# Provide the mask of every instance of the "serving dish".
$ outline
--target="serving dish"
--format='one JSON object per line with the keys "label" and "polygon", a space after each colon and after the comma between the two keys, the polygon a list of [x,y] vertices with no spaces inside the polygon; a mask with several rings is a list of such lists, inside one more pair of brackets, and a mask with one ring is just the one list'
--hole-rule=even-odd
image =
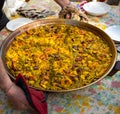
{"label": "serving dish", "polygon": [[83,9],[89,14],[93,16],[101,16],[108,13],[109,12],[111,8],[110,5],[107,4],[103,2],[89,2],[83,5]]}
{"label": "serving dish", "polygon": [[36,88],[35,86],[35,89],[46,91],[53,92],[66,92],[76,90],[82,89],[91,85],[99,81],[105,77],[105,76],[109,74],[115,65],[116,61],[117,53],[116,48],[114,43],[111,39],[105,32],[98,28],[92,25],[87,23],[81,22],[75,20],[63,19],[46,19],[44,20],[38,20],[30,23],[19,28],[10,34],[5,40],[2,45],[1,50],[1,54],[3,62],[4,62],[5,68],[10,77],[15,80],[15,76],[13,76],[13,75],[8,68],[6,64],[6,53],[9,47],[14,40],[16,36],[17,36],[25,32],[26,31],[28,31],[37,27],[39,27],[49,25],[62,25],[62,24],[74,26],[79,28],[82,29],[86,30],[93,33],[98,36],[104,41],[105,41],[110,48],[110,50],[111,54],[112,54],[110,63],[105,72],[101,75],[99,79],[96,80],[91,83],[81,87],[72,88],[72,89],[55,90],[44,89]]}

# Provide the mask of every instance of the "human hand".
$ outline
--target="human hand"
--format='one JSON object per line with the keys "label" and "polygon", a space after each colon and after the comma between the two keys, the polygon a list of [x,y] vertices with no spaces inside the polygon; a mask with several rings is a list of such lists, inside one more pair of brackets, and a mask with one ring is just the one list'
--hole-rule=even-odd
{"label": "human hand", "polygon": [[72,4],[71,4],[64,6],[60,12],[59,13],[59,18],[69,19],[80,20],[78,21],[83,21],[87,22],[88,20],[88,18],[86,14]]}
{"label": "human hand", "polygon": [[33,110],[29,104],[27,100],[23,90],[12,82],[9,77],[4,67],[4,66],[1,56],[0,57],[0,88],[4,91],[8,98],[15,107],[16,109],[23,110]]}
{"label": "human hand", "polygon": [[29,110],[33,112],[35,113],[33,114],[37,114],[37,113],[29,104],[22,89],[13,83],[12,83],[11,87],[10,85],[7,91],[6,90],[6,94],[8,98],[15,108],[15,109],[20,110]]}

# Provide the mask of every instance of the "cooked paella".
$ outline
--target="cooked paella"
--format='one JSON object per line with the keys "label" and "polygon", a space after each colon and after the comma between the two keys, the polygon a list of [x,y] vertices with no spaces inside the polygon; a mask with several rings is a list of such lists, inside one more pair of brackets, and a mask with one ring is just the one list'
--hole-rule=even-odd
{"label": "cooked paella", "polygon": [[8,48],[7,52],[6,53],[6,63],[8,68],[14,77],[18,76],[18,74],[22,74],[26,80],[27,83],[32,87],[33,87],[45,90],[65,90],[77,88],[85,86],[99,79],[108,68],[110,64],[112,56],[112,54],[108,45],[105,41],[95,34],[89,31],[80,28],[75,26],[63,24],[59,24],[51,25],[53,24],[49,25],[46,25],[42,26],[32,29],[26,31],[16,36]]}

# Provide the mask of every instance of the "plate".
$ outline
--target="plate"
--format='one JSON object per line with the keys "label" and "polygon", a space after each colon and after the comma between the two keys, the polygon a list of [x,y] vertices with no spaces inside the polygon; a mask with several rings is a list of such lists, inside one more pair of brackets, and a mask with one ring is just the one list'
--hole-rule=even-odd
{"label": "plate", "polygon": [[109,12],[108,11],[111,9],[110,5],[107,4],[103,2],[89,2],[83,5],[83,9],[89,14],[95,16],[100,16],[105,14]]}
{"label": "plate", "polygon": [[6,24],[6,28],[11,31],[15,31],[16,29],[20,27],[33,21],[33,20],[26,18],[18,18],[10,21]]}
{"label": "plate", "polygon": [[118,25],[113,25],[106,28],[105,31],[111,38],[111,39],[115,41],[120,42],[120,24]]}

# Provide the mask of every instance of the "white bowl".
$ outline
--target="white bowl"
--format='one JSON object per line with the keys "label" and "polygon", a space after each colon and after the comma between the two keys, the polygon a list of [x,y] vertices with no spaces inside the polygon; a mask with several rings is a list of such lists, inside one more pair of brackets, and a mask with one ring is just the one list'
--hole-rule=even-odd
{"label": "white bowl", "polygon": [[104,2],[89,2],[83,5],[83,9],[89,14],[95,16],[100,16],[105,14],[109,12],[111,8],[110,5],[109,5]]}

